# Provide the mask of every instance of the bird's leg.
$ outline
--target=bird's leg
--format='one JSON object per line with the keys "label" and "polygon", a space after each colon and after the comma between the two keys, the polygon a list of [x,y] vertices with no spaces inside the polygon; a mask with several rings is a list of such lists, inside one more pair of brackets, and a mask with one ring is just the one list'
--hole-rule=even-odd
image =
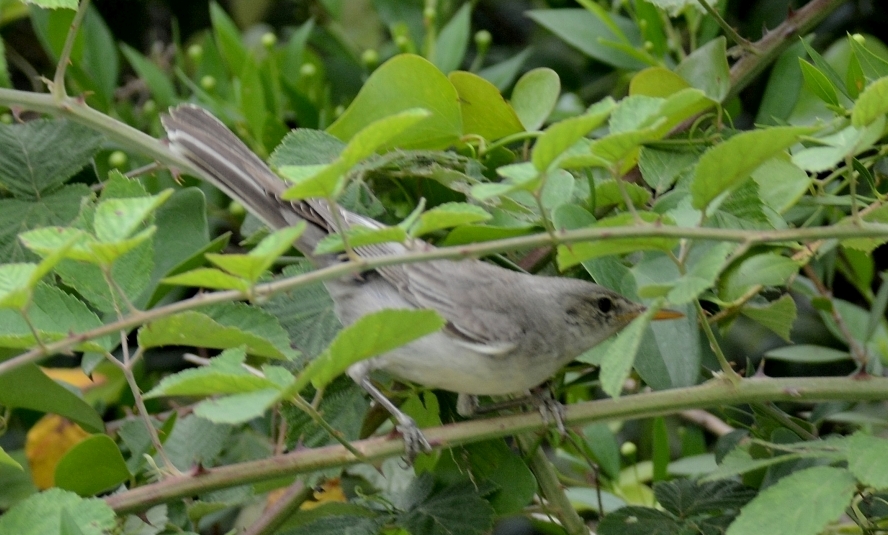
{"label": "bird's leg", "polygon": [[405,443],[407,460],[411,465],[418,454],[423,452],[427,453],[432,451],[432,447],[419,428],[414,420],[393,404],[370,380],[369,371],[357,364],[350,367],[348,373],[356,383],[369,393],[371,397],[391,414],[397,422],[396,429],[402,436]]}
{"label": "bird's leg", "polygon": [[554,398],[548,385],[544,385],[534,389],[530,395],[530,402],[537,407],[544,421],[547,425],[551,424],[553,420],[558,430],[562,437],[566,436],[566,429],[564,421],[566,415],[564,405]]}
{"label": "bird's leg", "polygon": [[553,398],[550,391],[545,385],[528,392],[523,396],[484,405],[480,405],[477,396],[466,394],[459,394],[457,402],[457,413],[464,417],[468,417],[499,411],[529,404],[535,407],[539,410],[544,422],[548,425],[554,422],[558,430],[562,435],[567,434],[564,422],[565,412],[564,406]]}

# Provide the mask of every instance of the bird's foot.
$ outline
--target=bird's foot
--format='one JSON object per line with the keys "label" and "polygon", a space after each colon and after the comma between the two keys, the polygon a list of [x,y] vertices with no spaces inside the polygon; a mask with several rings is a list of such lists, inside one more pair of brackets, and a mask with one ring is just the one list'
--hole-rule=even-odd
{"label": "bird's foot", "polygon": [[434,450],[431,445],[413,419],[404,415],[404,418],[398,418],[399,423],[396,425],[396,429],[401,435],[405,444],[405,450],[406,460],[411,466],[420,453],[429,453]]}
{"label": "bird's foot", "polygon": [[553,398],[549,389],[541,389],[532,393],[531,400],[540,412],[542,419],[546,425],[550,425],[554,422],[558,431],[562,436],[566,435],[565,419],[566,415],[566,411],[565,406]]}

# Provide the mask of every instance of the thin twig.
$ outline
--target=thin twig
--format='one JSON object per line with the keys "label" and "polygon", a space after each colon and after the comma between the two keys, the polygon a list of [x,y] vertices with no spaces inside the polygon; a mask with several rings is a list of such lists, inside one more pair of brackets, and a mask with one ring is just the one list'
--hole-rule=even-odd
{"label": "thin twig", "polygon": [[65,85],[65,75],[78,31],[88,10],[90,0],[81,0],[80,4],[70,27],[62,50],[59,58],[54,77],[51,92],[57,103],[60,103],[68,97]]}
{"label": "thin twig", "polygon": [[824,284],[813,268],[809,265],[805,265],[803,269],[806,274],[822,297],[830,301],[830,313],[837,326],[841,332],[847,343],[855,361],[860,368],[860,371],[865,372],[868,360],[867,349],[858,342],[836,307],[832,293]]}

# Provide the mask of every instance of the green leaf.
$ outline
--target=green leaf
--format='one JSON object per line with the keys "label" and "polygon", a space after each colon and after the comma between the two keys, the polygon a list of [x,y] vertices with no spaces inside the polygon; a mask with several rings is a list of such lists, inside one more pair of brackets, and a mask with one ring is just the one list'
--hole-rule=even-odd
{"label": "green leaf", "polygon": [[609,42],[626,42],[637,47],[642,46],[640,33],[633,21],[615,14],[610,14],[603,19],[584,9],[529,10],[524,14],[553,33],[568,44],[590,57],[617,68],[635,71],[649,66],[632,54],[608,45]]}
{"label": "green leaf", "polygon": [[[760,492],[758,496],[742,509],[740,514],[727,530],[727,535],[737,535],[769,533],[792,533],[796,535],[815,535],[821,532],[829,523],[838,519],[850,502],[856,490],[856,480],[847,470],[825,466],[818,466],[793,473]],[[798,498],[804,496],[803,501]]]}
{"label": "green leaf", "polygon": [[285,166],[303,166],[316,165],[320,166],[332,163],[339,157],[346,145],[345,143],[328,133],[323,131],[301,128],[293,130],[287,134],[269,158],[269,164],[279,169]]}
{"label": "green leaf", "polygon": [[294,359],[297,353],[290,348],[287,336],[273,317],[257,308],[242,304],[232,304],[208,307],[203,312],[188,311],[165,317],[147,324],[140,329],[138,335],[139,346],[146,348],[174,345],[185,345],[221,349],[226,349],[244,346],[249,354],[276,359]]}
{"label": "green leaf", "polygon": [[693,207],[700,209],[705,208],[719,196],[739,186],[764,162],[776,156],[799,141],[801,136],[814,132],[816,128],[804,127],[774,127],[741,133],[707,150],[700,158],[690,185]]}
{"label": "green leaf", "polygon": [[173,194],[173,190],[169,189],[156,195],[148,197],[124,198],[115,198],[101,201],[96,208],[94,219],[94,227],[96,236],[100,241],[108,243],[121,242],[130,236],[135,230],[141,226],[150,215]]}
{"label": "green leaf", "polygon": [[790,295],[783,295],[778,299],[763,306],[752,304],[745,305],[741,310],[742,314],[773,331],[786,341],[790,341],[790,336],[792,328],[797,316],[797,308],[794,301]]}
{"label": "green leaf", "polygon": [[89,437],[75,445],[65,453],[56,466],[54,478],[55,485],[60,488],[75,492],[82,496],[90,496],[114,488],[131,477],[130,473],[118,447],[111,438],[103,434],[98,434]]}
{"label": "green leaf", "polygon": [[579,141],[587,134],[599,126],[606,120],[613,108],[609,107],[592,113],[563,120],[549,126],[543,134],[536,141],[531,158],[533,165],[538,171],[543,172],[550,169],[559,157],[572,146]]}
{"label": "green leaf", "polygon": [[197,466],[214,466],[219,464],[218,457],[226,449],[235,445],[231,427],[227,425],[214,423],[206,419],[192,415],[188,415],[178,418],[175,422],[164,443],[164,448],[168,457],[175,467],[182,471],[190,470]]}
{"label": "green leaf", "polygon": [[794,164],[789,159],[777,157],[766,161],[751,174],[753,180],[758,185],[759,195],[762,201],[778,213],[782,214],[798,203],[801,198],[808,190],[812,180],[807,173]]}
{"label": "green leaf", "polygon": [[560,79],[555,71],[548,68],[542,67],[528,71],[519,78],[512,91],[511,100],[511,106],[526,131],[538,131],[555,108],[561,90]]}
{"label": "green leaf", "polygon": [[237,290],[247,292],[251,286],[250,281],[234,276],[215,268],[198,268],[193,270],[162,279],[162,283],[170,285],[177,285],[197,287],[220,290]]}
{"label": "green leaf", "polygon": [[306,224],[303,220],[298,225],[278,230],[267,236],[247,254],[207,254],[206,256],[209,261],[236,277],[255,283],[272,265],[283,253],[292,248],[294,243],[305,230]]}
{"label": "green leaf", "polygon": [[5,46],[2,40],[0,40],[0,88],[9,88],[12,86],[9,71],[8,64],[6,60],[5,53]]}
{"label": "green leaf", "polygon": [[4,465],[8,467],[12,467],[16,468],[21,471],[23,471],[22,465],[11,456],[0,446],[0,465]]}
{"label": "green leaf", "polygon": [[678,479],[667,482],[659,482],[654,485],[654,493],[658,502],[667,511],[679,517],[686,518],[738,509],[750,501],[756,494],[753,490],[736,481],[719,481],[701,482],[690,479]]}
{"label": "green leaf", "polygon": [[884,49],[884,45],[875,38],[875,43],[862,43],[857,41],[853,36],[849,36],[848,43],[854,54],[857,58],[861,68],[867,78],[874,80],[888,76],[888,62],[880,55]]}
{"label": "green leaf", "polygon": [[633,535],[649,534],[666,535],[682,535],[683,524],[669,513],[648,507],[634,506],[630,505],[608,513],[599,524],[598,529],[600,533],[607,533]]}
{"label": "green leaf", "polygon": [[103,535],[117,528],[116,514],[103,500],[94,498],[88,499],[81,498],[75,493],[56,488],[52,488],[43,492],[35,494],[20,502],[0,517],[0,533],[7,533],[19,535],[37,535],[62,534],[62,513],[67,513],[68,517],[83,535]]}
{"label": "green leaf", "polygon": [[[317,408],[319,413],[323,414],[326,422],[347,440],[359,440],[370,403],[363,389],[347,377],[342,376],[323,389],[323,398]],[[287,444],[301,444],[311,448],[323,446],[337,442],[334,437],[303,410],[291,404],[283,404],[281,410],[287,424]]]}
{"label": "green leaf", "polygon": [[271,407],[282,399],[282,391],[278,388],[267,388],[250,392],[241,393],[203,401],[196,405],[194,411],[196,415],[218,424],[240,425],[261,416]]}
{"label": "green leaf", "polygon": [[140,80],[145,83],[149,90],[159,109],[166,109],[172,106],[177,102],[177,98],[175,88],[168,74],[155,64],[135,49],[124,43],[120,43],[120,47],[122,52],[138,75]]}
{"label": "green leaf", "polygon": [[727,62],[726,41],[725,37],[721,36],[710,41],[689,54],[675,69],[675,73],[679,75],[693,87],[701,90],[710,98],[717,102],[722,102],[729,92],[731,83],[729,67]]}
{"label": "green leaf", "polygon": [[871,124],[862,128],[849,126],[836,133],[818,138],[817,140],[821,145],[812,146],[799,150],[793,154],[792,161],[801,168],[810,172],[822,172],[831,169],[845,159],[847,155],[855,155],[870,148],[881,136],[886,121],[884,117],[879,117]]}
{"label": "green leaf", "polygon": [[[393,227],[386,227],[374,228],[359,226],[349,228],[346,232],[346,235],[350,246],[354,248],[364,246],[383,243],[403,243],[408,237],[407,232],[402,228],[397,226]],[[317,254],[326,254],[344,251],[345,247],[341,233],[326,235],[317,245],[314,252]]]}
{"label": "green leaf", "polygon": [[394,57],[375,70],[364,84],[357,96],[345,112],[326,131],[345,142],[369,125],[379,120],[407,110],[419,108],[433,111],[431,117],[393,137],[381,148],[386,149],[397,147],[405,149],[439,149],[447,147],[456,141],[463,131],[458,95],[452,84],[433,64],[418,56],[403,54]]}
{"label": "green leaf", "polygon": [[471,3],[466,3],[461,6],[439,33],[435,44],[433,62],[442,73],[449,73],[459,68],[464,58],[468,46],[470,27]]}
{"label": "green leaf", "polygon": [[626,205],[623,194],[620,190],[621,186],[635,207],[643,207],[647,204],[651,197],[649,190],[635,184],[619,179],[620,183],[613,179],[609,179],[600,182],[595,185],[595,204],[596,210],[607,209],[615,206],[625,209]]}
{"label": "green leaf", "polygon": [[648,147],[642,147],[639,154],[638,165],[645,183],[652,188],[659,194],[667,191],[679,178],[687,173],[697,161],[698,155],[692,152],[661,150]]}
{"label": "green leaf", "polygon": [[[851,96],[845,90],[842,79],[829,62],[820,54],[809,45],[809,39],[803,38],[799,40],[806,53],[810,56],[813,61],[816,68],[825,80],[832,88],[833,92],[838,89],[847,97]],[[809,78],[805,75],[803,67],[802,72],[807,84]],[[817,90],[811,89],[816,94]],[[803,61],[800,57],[800,62]]]}
{"label": "green leaf", "polygon": [[864,88],[867,81],[856,52],[852,49],[849,58],[849,63],[845,79],[845,87],[850,98],[855,100]]}
{"label": "green leaf", "polygon": [[799,271],[799,264],[790,258],[774,253],[765,253],[752,256],[730,267],[721,277],[719,287],[719,297],[725,301],[730,302],[740,298],[755,285],[768,286],[780,286],[785,285],[789,278]]}
{"label": "green leaf", "polygon": [[[406,131],[413,131],[418,123],[424,123],[432,117],[426,109],[413,108],[376,120],[353,135],[336,160],[327,166],[318,166],[320,170],[313,174],[306,174],[304,169],[292,166],[284,166],[280,170],[283,177],[296,181],[296,185],[285,191],[280,197],[286,200],[320,197],[331,198],[339,195],[345,184],[344,175],[349,169],[388,144],[392,139],[400,136]],[[317,166],[304,166],[310,169]]]}
{"label": "green leaf", "polygon": [[89,187],[83,184],[62,187],[33,201],[24,201],[16,199],[0,199],[0,258],[7,262],[22,262],[36,259],[40,257],[24,247],[19,235],[36,228],[67,225],[75,219],[80,210],[81,199],[90,195]]}
{"label": "green leaf", "polygon": [[132,303],[141,310],[149,308],[172,288],[168,286],[159,286],[161,280],[164,276],[183,272],[190,268],[204,263],[204,253],[213,252],[227,244],[228,235],[224,234],[210,242],[205,197],[199,188],[184,188],[176,191],[155,213],[154,222],[157,229],[153,239],[155,243],[163,244],[163,248],[153,248],[153,269],[146,284],[148,291],[141,294]]}
{"label": "green leaf", "polygon": [[[40,282],[34,289],[32,301],[27,311],[29,320],[44,344],[68,338],[73,335],[86,332],[101,326],[102,322],[83,302],[59,289]],[[34,347],[37,343],[29,326],[23,319],[19,312],[9,309],[0,309],[0,347],[25,349]],[[78,351],[96,351],[103,352],[108,350],[114,345],[109,335],[96,339],[83,341],[73,347]]]}
{"label": "green leaf", "polygon": [[[659,237],[653,236],[641,238],[611,238],[588,242],[582,242],[569,245],[559,245],[557,249],[557,261],[559,269],[563,270],[590,259],[605,256],[622,254],[644,250],[657,250],[668,251],[674,248],[678,243],[677,239],[669,237]],[[612,228],[637,225],[636,220],[632,213],[624,213],[598,221],[593,227],[597,228]],[[658,225],[671,224],[670,220],[660,215],[649,212],[638,212],[638,216],[644,223]]]}
{"label": "green leaf", "polygon": [[354,363],[386,352],[437,331],[443,327],[445,320],[434,310],[397,310],[389,309],[366,315],[339,332],[327,350],[309,364],[298,377],[296,391],[301,391],[309,381],[317,388],[324,386]]}
{"label": "green leaf", "polygon": [[888,463],[884,454],[888,445],[888,441],[882,438],[877,437],[858,431],[846,439],[848,466],[848,470],[864,485],[879,489],[888,489]]}
{"label": "green leaf", "polygon": [[215,2],[210,2],[209,9],[216,44],[228,67],[229,72],[235,76],[239,76],[249,58],[249,54],[241,40],[240,33],[237,27],[221,6]]}
{"label": "green leaf", "polygon": [[20,124],[8,125],[0,123],[0,185],[5,186],[16,197],[36,200],[70,178],[85,166],[98,149],[103,139],[101,135],[83,125],[65,120],[36,120]]}
{"label": "green leaf", "polygon": [[815,67],[803,59],[799,58],[799,63],[806,87],[819,98],[828,104],[834,106],[838,106],[839,102],[836,88],[831,82],[828,77]]}
{"label": "green leaf", "polygon": [[801,363],[818,364],[850,360],[851,356],[848,351],[842,351],[830,348],[820,346],[804,344],[800,344],[770,350],[765,353],[765,357],[780,361]]}
{"label": "green leaf", "polygon": [[459,96],[459,103],[462,116],[463,133],[477,135],[489,140],[496,140],[525,130],[515,111],[505,100],[495,86],[486,80],[475,74],[463,71],[450,72],[448,78],[455,88]]}
{"label": "green leaf", "polygon": [[615,337],[605,353],[601,363],[600,380],[602,389],[610,396],[615,398],[620,396],[623,386],[630,373],[643,337],[655,313],[659,310],[659,305],[653,305],[642,314],[636,318]]}
{"label": "green leaf", "polygon": [[97,433],[104,432],[104,425],[101,418],[93,408],[81,398],[62,385],[52,380],[34,364],[27,364],[0,375],[0,404],[7,407],[28,409],[41,412],[58,414],[76,422],[87,431]]}
{"label": "green leaf", "polygon": [[438,230],[490,220],[492,216],[481,207],[464,203],[453,202],[440,205],[421,214],[418,221],[410,227],[409,232],[412,237],[419,237]]}
{"label": "green leaf", "polygon": [[663,67],[650,67],[635,74],[630,81],[629,90],[629,95],[641,95],[653,97],[665,98],[677,92],[690,87],[687,81],[679,75],[672,71]]}
{"label": "green leaf", "polygon": [[493,524],[494,512],[491,506],[479,494],[472,482],[464,481],[436,489],[432,488],[434,481],[431,474],[425,473],[413,481],[407,489],[395,501],[403,512],[397,516],[396,525],[402,526],[408,533],[430,535],[480,535],[489,531]]}
{"label": "green leaf", "polygon": [[667,295],[667,302],[678,305],[688,303],[694,300],[704,291],[714,285],[719,274],[724,267],[728,256],[737,246],[732,243],[721,243],[711,247],[696,260],[685,275],[681,277]]}
{"label": "green leaf", "polygon": [[471,196],[479,200],[485,200],[496,196],[500,196],[513,191],[521,189],[529,191],[535,191],[542,181],[542,177],[539,171],[537,171],[531,162],[522,162],[520,163],[512,164],[501,166],[497,169],[497,173],[506,178],[506,181],[499,183],[484,183],[474,185],[471,190]]}
{"label": "green leaf", "polygon": [[64,250],[59,254],[49,256],[39,264],[24,263],[0,264],[0,308],[10,308],[20,310],[24,310],[30,301],[33,289],[43,276],[60,260]]}
{"label": "green leaf", "polygon": [[[888,222],[888,206],[883,205],[861,216],[861,220],[858,224],[850,217],[846,217],[839,222],[839,225],[848,226],[856,225],[863,227],[873,227],[877,228],[885,226]],[[876,248],[886,242],[886,239],[880,238],[854,238],[842,240],[840,243],[843,247],[861,251],[868,254],[873,252]]]}
{"label": "green leaf", "polygon": [[530,55],[532,49],[526,48],[513,57],[487,67],[478,72],[479,75],[493,84],[501,91],[505,91],[512,83],[520,71],[524,63]]}
{"label": "green leaf", "polygon": [[[292,344],[302,352],[304,358],[313,358],[319,354],[327,347],[342,326],[334,312],[334,304],[322,283],[313,283],[273,295],[270,299],[262,304],[262,309],[274,315],[288,334]],[[311,270],[309,262],[304,262],[288,266],[283,270],[282,277],[290,277],[307,273]]]}
{"label": "green leaf", "polygon": [[888,112],[888,76],[877,80],[869,85],[862,91],[854,105],[851,116],[851,122],[854,127],[861,128],[870,124],[882,117]]}
{"label": "green leaf", "polygon": [[208,365],[181,371],[175,374],[164,377],[158,385],[145,394],[145,398],[152,398],[164,396],[206,396],[218,394],[229,394],[249,392],[270,388],[278,388],[277,384],[266,378],[255,375],[243,367],[247,352],[242,348],[226,349],[219,355],[211,359]]}

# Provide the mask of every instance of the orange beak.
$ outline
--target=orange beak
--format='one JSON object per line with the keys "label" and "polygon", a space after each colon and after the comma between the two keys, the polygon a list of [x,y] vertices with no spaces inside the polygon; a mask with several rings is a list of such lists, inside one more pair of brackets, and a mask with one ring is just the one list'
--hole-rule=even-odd
{"label": "orange beak", "polygon": [[655,313],[652,319],[656,321],[657,320],[667,320],[681,318],[685,316],[683,313],[676,311],[668,309],[661,309]]}

